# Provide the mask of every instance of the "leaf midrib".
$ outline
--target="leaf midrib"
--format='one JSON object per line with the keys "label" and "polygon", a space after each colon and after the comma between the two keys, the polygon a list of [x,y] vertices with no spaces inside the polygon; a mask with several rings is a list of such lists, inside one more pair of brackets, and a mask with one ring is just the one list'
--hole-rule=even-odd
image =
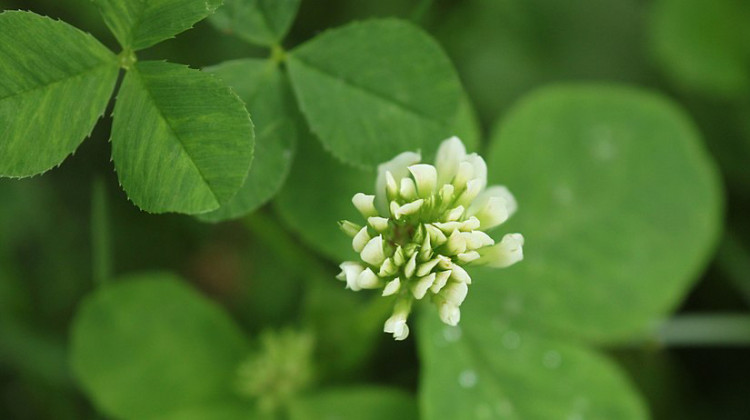
{"label": "leaf midrib", "polygon": [[133,68],[133,72],[138,79],[145,92],[147,97],[155,109],[158,115],[164,122],[168,128],[170,133],[176,139],[182,150],[189,159],[188,159],[201,178],[217,205],[220,206],[221,202],[218,198],[211,185],[211,184],[203,172],[197,164],[173,126],[165,116],[161,109],[148,88],[143,78],[137,68]]}
{"label": "leaf midrib", "polygon": [[417,109],[405,103],[394,99],[362,85],[356,83],[348,79],[335,74],[324,68],[310,62],[296,55],[290,55],[290,59],[294,59],[303,65],[329,78],[337,80],[354,89],[376,98],[380,100],[394,105],[410,114],[428,122],[442,127],[448,125],[441,122],[441,120],[428,115]]}
{"label": "leaf midrib", "polygon": [[100,61],[97,65],[86,68],[82,71],[73,74],[67,75],[63,78],[55,80],[49,83],[36,85],[30,88],[15,92],[0,98],[0,102],[13,97],[23,95],[38,90],[50,87],[88,74],[99,70],[108,65],[112,65],[114,68],[114,64],[106,61]]}

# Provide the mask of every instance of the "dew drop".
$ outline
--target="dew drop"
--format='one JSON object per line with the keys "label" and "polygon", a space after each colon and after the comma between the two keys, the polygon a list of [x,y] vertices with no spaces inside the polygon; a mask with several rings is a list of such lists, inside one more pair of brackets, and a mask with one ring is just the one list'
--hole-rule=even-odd
{"label": "dew drop", "polygon": [[550,369],[555,369],[559,368],[562,362],[562,357],[559,352],[554,350],[550,350],[545,353],[543,357],[543,365]]}
{"label": "dew drop", "polygon": [[462,371],[459,375],[458,381],[460,386],[464,388],[472,388],[476,385],[478,381],[478,377],[475,371],[470,369]]}
{"label": "dew drop", "polygon": [[521,343],[521,338],[519,334],[513,331],[508,331],[503,334],[502,339],[502,343],[505,348],[512,350],[519,348]]}
{"label": "dew drop", "polygon": [[462,331],[460,327],[456,326],[447,326],[443,328],[443,337],[446,341],[451,343],[456,342],[460,339],[462,335]]}

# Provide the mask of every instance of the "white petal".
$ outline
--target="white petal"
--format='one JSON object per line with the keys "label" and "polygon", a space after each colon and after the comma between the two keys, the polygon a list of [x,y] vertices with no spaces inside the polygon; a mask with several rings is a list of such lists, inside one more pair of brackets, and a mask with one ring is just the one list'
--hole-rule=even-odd
{"label": "white petal", "polygon": [[459,165],[457,173],[453,180],[452,185],[454,186],[455,190],[459,192],[465,188],[467,183],[474,178],[474,166],[470,162],[462,161]]}
{"label": "white petal", "polygon": [[452,222],[437,222],[432,224],[448,235],[452,234],[455,231],[461,228],[463,222],[459,222],[456,221]]}
{"label": "white petal", "polygon": [[402,198],[409,201],[417,199],[417,194],[416,185],[413,179],[409,177],[405,177],[401,179],[399,194]]}
{"label": "white petal", "polygon": [[449,203],[453,202],[454,198],[455,187],[451,184],[444,184],[440,189],[439,194],[440,200],[444,203]]}
{"label": "white petal", "polygon": [[481,225],[480,220],[473,216],[461,223],[460,231],[465,232],[470,232],[476,230],[477,228],[478,230]]}
{"label": "white petal", "polygon": [[455,305],[451,304],[447,302],[443,302],[443,303],[439,305],[439,315],[441,320],[446,324],[452,326],[456,326],[460,321],[460,309]]}
{"label": "white petal", "polygon": [[361,272],[357,278],[357,283],[361,289],[371,289],[375,288],[379,286],[379,278],[370,268],[366,268],[365,270]]}
{"label": "white petal", "polygon": [[471,284],[471,278],[466,270],[462,267],[457,264],[453,264],[451,271],[451,278],[460,282],[468,284]]}
{"label": "white petal", "polygon": [[418,199],[418,200],[402,205],[398,210],[399,216],[410,215],[415,213],[419,211],[422,206],[424,202],[424,199]]}
{"label": "white petal", "polygon": [[479,253],[483,256],[475,262],[481,264],[485,264],[491,267],[500,268],[507,267],[519,261],[523,260],[523,251],[524,239],[522,235],[516,233],[514,234],[506,234],[501,241],[501,242],[493,246],[481,249]]}
{"label": "white petal", "polygon": [[466,185],[465,189],[456,201],[456,203],[463,205],[469,206],[482,190],[484,187],[479,179],[471,179]]}
{"label": "white petal", "polygon": [[408,169],[410,171],[414,178],[418,194],[421,197],[426,198],[432,195],[435,191],[437,184],[437,172],[434,166],[427,164],[418,164],[409,166]]}
{"label": "white petal", "polygon": [[376,205],[384,214],[388,210],[387,206],[388,200],[386,196],[386,177],[385,172],[389,170],[396,181],[400,183],[400,179],[409,175],[408,167],[421,161],[421,154],[413,152],[405,152],[400,154],[391,160],[378,166],[378,173],[376,181],[376,188],[375,192],[376,198]]}
{"label": "white petal", "polygon": [[477,260],[481,257],[478,251],[470,251],[469,252],[461,253],[457,255],[457,259],[463,264],[467,264],[473,261]]}
{"label": "white petal", "polygon": [[362,215],[366,218],[379,215],[374,205],[375,195],[368,195],[361,193],[356,193],[352,199],[354,205]]}
{"label": "white petal", "polygon": [[386,258],[384,252],[382,235],[380,235],[367,242],[360,254],[362,260],[369,264],[374,266],[378,266],[383,263]]}
{"label": "white petal", "polygon": [[438,185],[450,183],[457,172],[460,163],[466,156],[466,151],[464,146],[460,139],[454,136],[442,142],[438,150],[436,157],[435,164],[438,174]]}
{"label": "white petal", "polygon": [[451,275],[451,269],[446,271],[441,271],[437,273],[436,278],[433,284],[429,289],[434,293],[438,293],[446,284]]}
{"label": "white petal", "polygon": [[492,186],[483,191],[474,201],[468,211],[468,214],[476,216],[481,222],[482,227],[486,230],[492,228],[501,224],[514,214],[517,209],[517,203],[514,197],[506,187],[502,186]]}
{"label": "white petal", "polygon": [[446,221],[456,221],[460,219],[463,215],[465,210],[464,206],[460,205],[459,206],[455,208],[450,210],[446,218]]}
{"label": "white petal", "polygon": [[469,232],[462,232],[462,235],[465,239],[467,245],[467,249],[471,250],[475,250],[483,247],[493,245],[494,241],[490,236],[483,232],[478,230],[474,230]]}
{"label": "white petal", "polygon": [[416,283],[413,284],[412,289],[412,293],[415,298],[419,300],[423,298],[428,290],[433,284],[436,278],[436,273],[430,273],[429,275],[419,278]]}
{"label": "white petal", "polygon": [[465,161],[469,163],[473,166],[473,178],[479,181],[481,186],[479,190],[483,190],[487,184],[487,167],[486,163],[482,157],[475,153],[467,155]]}
{"label": "white petal", "polygon": [[468,284],[461,282],[449,282],[443,289],[440,294],[447,302],[452,304],[456,306],[460,306],[465,299],[468,293]]}
{"label": "white petal", "polygon": [[454,255],[459,254],[465,252],[466,248],[466,241],[460,231],[454,230],[452,234],[448,238],[447,242],[445,244],[445,254],[450,255]]}
{"label": "white petal", "polygon": [[396,278],[391,281],[387,283],[383,290],[382,295],[383,296],[388,296],[392,295],[396,293],[400,290],[401,285],[400,278]]}
{"label": "white petal", "polygon": [[401,216],[399,204],[395,201],[391,201],[390,203],[390,207],[389,208],[391,217],[396,220],[399,220]]}
{"label": "white petal", "polygon": [[347,287],[354,291],[360,290],[357,280],[358,276],[363,272],[364,268],[360,263],[354,262],[345,262],[339,265],[342,271],[337,278],[341,279],[346,281]]}
{"label": "white petal", "polygon": [[405,263],[405,254],[403,248],[399,245],[394,253],[393,258],[393,259],[394,264],[399,267]]}
{"label": "white petal", "polygon": [[375,216],[368,218],[368,224],[374,229],[379,232],[384,232],[388,229],[388,225],[389,219],[383,217]]}
{"label": "white petal", "polygon": [[369,234],[365,225],[355,236],[352,241],[352,246],[355,252],[360,253],[364,248],[367,243],[372,239]]}
{"label": "white petal", "polygon": [[397,198],[398,192],[398,184],[390,171],[385,171],[386,181],[386,197],[390,200]]}

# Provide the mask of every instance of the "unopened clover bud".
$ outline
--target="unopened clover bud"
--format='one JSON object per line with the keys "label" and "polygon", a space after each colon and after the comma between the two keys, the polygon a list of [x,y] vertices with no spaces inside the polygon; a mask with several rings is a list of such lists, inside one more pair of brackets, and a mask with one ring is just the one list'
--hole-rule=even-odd
{"label": "unopened clover bud", "polygon": [[364,267],[359,263],[353,262],[345,262],[341,264],[340,263],[341,273],[336,277],[340,280],[345,280],[348,288],[354,291],[361,290],[357,281],[358,276],[364,271]]}
{"label": "unopened clover bud", "polygon": [[416,276],[420,277],[424,276],[431,272],[440,261],[440,259],[439,258],[435,258],[418,266],[416,272]]}
{"label": "unopened clover bud", "polygon": [[367,243],[361,251],[360,256],[364,262],[374,266],[378,266],[384,261],[386,257],[384,251],[384,245],[382,235],[378,235],[377,237],[373,238],[369,241]]}
{"label": "unopened clover bud", "polygon": [[417,255],[415,252],[410,258],[406,264],[404,269],[404,273],[407,278],[409,278],[413,276],[415,272],[416,268],[416,261]]}
{"label": "unopened clover bud", "polygon": [[414,214],[418,212],[424,203],[424,199],[420,199],[404,204],[399,208],[398,212],[401,216]]}
{"label": "unopened clover bud", "polygon": [[422,226],[424,226],[427,233],[430,237],[431,243],[435,245],[435,246],[439,246],[443,244],[447,241],[447,237],[442,231],[432,224],[427,224]]}
{"label": "unopened clover bud", "polygon": [[396,278],[387,283],[383,290],[382,295],[383,296],[388,296],[396,294],[400,289],[401,285],[400,278]]}
{"label": "unopened clover bud", "polygon": [[449,236],[447,241],[444,246],[445,252],[449,255],[455,255],[466,251],[466,241],[464,237],[459,230],[454,230],[452,234]]}
{"label": "unopened clover bud", "polygon": [[418,195],[423,198],[427,198],[433,194],[435,190],[437,182],[437,174],[436,169],[434,166],[427,164],[417,164],[410,166],[408,168],[414,178]]}
{"label": "unopened clover bud", "polygon": [[395,274],[399,271],[399,266],[395,264],[392,258],[387,258],[380,267],[378,274],[378,276],[383,277],[387,277]]}
{"label": "unopened clover bud", "polygon": [[450,282],[441,290],[440,294],[446,301],[454,305],[459,306],[462,304],[466,297],[468,292],[468,284],[461,282]]}
{"label": "unopened clover bud", "polygon": [[346,220],[338,221],[340,229],[349,236],[353,238],[361,229],[362,227],[356,224]]}
{"label": "unopened clover bud", "polygon": [[368,223],[372,228],[378,232],[382,233],[388,230],[389,219],[387,218],[377,216],[373,216],[368,218]]}
{"label": "unopened clover bud", "polygon": [[405,200],[411,201],[417,199],[417,193],[416,186],[413,180],[409,177],[401,178],[400,192],[400,196]]}
{"label": "unopened clover bud", "polygon": [[358,286],[362,289],[370,289],[375,288],[379,286],[379,278],[370,268],[366,268],[365,270],[361,272],[357,278],[357,282]]}
{"label": "unopened clover bud", "polygon": [[352,242],[352,246],[355,252],[362,252],[367,243],[372,239],[369,234],[366,226],[361,228],[361,230],[353,237]]}
{"label": "unopened clover bud", "polygon": [[412,292],[413,296],[417,299],[422,299],[433,284],[436,278],[436,273],[431,273],[427,275],[419,278],[415,282],[412,287]]}
{"label": "unopened clover bud", "polygon": [[378,214],[374,204],[375,195],[368,195],[361,193],[357,193],[352,199],[353,204],[362,215],[363,217],[367,218],[373,216],[377,216]]}
{"label": "unopened clover bud", "polygon": [[430,288],[431,292],[436,294],[446,285],[448,280],[451,276],[452,270],[448,270],[446,271],[441,271],[436,274],[436,277],[434,282]]}
{"label": "unopened clover bud", "polygon": [[450,326],[455,326],[459,323],[460,319],[460,310],[457,306],[452,304],[448,302],[442,302],[439,306],[439,314],[441,321]]}
{"label": "unopened clover bud", "polygon": [[406,262],[406,259],[404,251],[402,247],[398,246],[396,249],[392,258],[395,265],[400,267],[401,266]]}
{"label": "unopened clover bud", "polygon": [[463,215],[465,210],[464,206],[460,205],[458,207],[451,209],[448,213],[446,218],[447,220],[445,221],[456,221],[460,219]]}
{"label": "unopened clover bud", "polygon": [[517,233],[513,234],[506,234],[500,242],[490,247],[486,248],[480,250],[481,258],[475,262],[498,268],[504,268],[523,260],[523,249],[524,239],[522,235]]}
{"label": "unopened clover bud", "polygon": [[446,184],[441,187],[439,194],[439,197],[442,202],[450,202],[453,200],[453,196],[455,191],[455,187],[451,184]]}
{"label": "unopened clover bud", "polygon": [[421,263],[430,259],[432,255],[432,248],[429,234],[425,234],[418,255],[418,259]]}

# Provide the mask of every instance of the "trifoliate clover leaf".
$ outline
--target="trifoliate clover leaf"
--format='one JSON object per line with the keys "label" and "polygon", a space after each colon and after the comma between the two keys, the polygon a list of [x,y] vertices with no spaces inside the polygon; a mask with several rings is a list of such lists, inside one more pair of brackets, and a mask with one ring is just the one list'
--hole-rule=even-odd
{"label": "trifoliate clover leaf", "polygon": [[413,302],[428,296],[438,308],[441,321],[454,327],[460,320],[460,306],[467,296],[471,278],[464,267],[471,265],[484,265],[492,267],[506,267],[523,259],[523,235],[515,233],[505,235],[498,244],[484,232],[505,222],[517,210],[517,203],[508,189],[502,186],[487,187],[487,167],[482,157],[474,153],[468,155],[460,138],[453,137],[441,143],[434,165],[421,163],[421,154],[413,152],[405,152],[379,166],[375,195],[356,194],[351,201],[366,221],[365,226],[349,221],[340,221],[340,228],[352,238],[352,247],[360,256],[361,261],[348,261],[340,264],[341,272],[337,278],[346,282],[346,287],[354,291],[365,289],[382,289],[382,296],[395,296],[394,314],[385,322],[384,331],[392,334],[396,340],[403,340],[410,334],[407,321]]}

